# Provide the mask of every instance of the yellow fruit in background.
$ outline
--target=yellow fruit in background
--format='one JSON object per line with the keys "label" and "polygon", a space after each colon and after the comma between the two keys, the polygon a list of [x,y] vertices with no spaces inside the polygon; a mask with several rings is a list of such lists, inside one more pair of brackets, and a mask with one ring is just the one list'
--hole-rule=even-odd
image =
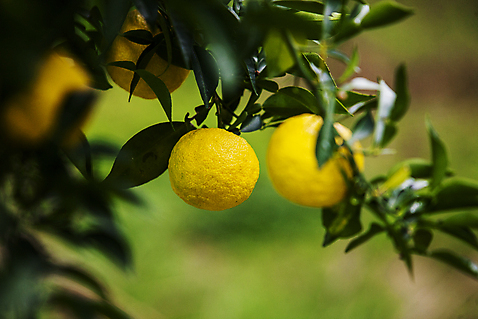
{"label": "yellow fruit in background", "polygon": [[[171,93],[180,87],[188,76],[190,71],[181,67],[169,63],[158,55],[154,54],[145,69],[156,76],[163,81]],[[121,35],[117,36],[107,54],[106,62],[109,63],[119,61],[131,61],[136,63],[141,54],[148,45],[142,45],[131,41]],[[114,82],[126,91],[130,92],[130,85],[134,75],[134,72],[123,68],[109,65],[107,71]],[[121,30],[121,34],[132,30],[150,30],[146,22],[137,10],[129,11]],[[140,79],[133,93],[133,95],[147,99],[155,99],[156,95],[144,80]]]}
{"label": "yellow fruit in background", "polygon": [[67,96],[74,92],[91,90],[88,86],[90,79],[86,71],[72,60],[72,59],[60,56],[56,53],[50,53],[40,67],[31,85],[8,100],[5,105],[3,116],[4,124],[3,128],[8,140],[23,146],[37,146],[52,136],[57,126],[59,117],[62,111],[63,104]]}
{"label": "yellow fruit in background", "polygon": [[[331,207],[344,199],[347,193],[347,184],[343,173],[352,178],[352,168],[346,157],[348,150],[344,147],[339,148],[337,152],[320,168],[316,157],[316,143],[320,129],[324,120],[319,116],[311,114],[303,114],[286,119],[275,131],[270,140],[267,152],[267,167],[271,181],[277,192],[287,199],[297,204],[312,207]],[[353,146],[354,158],[358,168],[362,171],[364,164],[364,159],[360,143],[356,142]],[[334,123],[334,127],[342,138],[348,140],[352,135],[350,130],[338,123]]]}
{"label": "yellow fruit in background", "polygon": [[198,208],[216,211],[234,207],[242,203],[251,195],[259,175],[259,162],[254,151],[245,139],[223,129],[215,128],[202,128],[190,132],[184,135],[173,148],[169,161],[169,173],[171,185],[175,193],[187,203]]}

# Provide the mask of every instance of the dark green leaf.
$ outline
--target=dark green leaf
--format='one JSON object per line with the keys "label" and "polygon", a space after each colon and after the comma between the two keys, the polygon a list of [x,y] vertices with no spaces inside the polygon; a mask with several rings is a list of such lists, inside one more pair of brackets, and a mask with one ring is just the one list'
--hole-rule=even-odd
{"label": "dark green leaf", "polygon": [[410,275],[413,275],[413,266],[412,261],[411,250],[408,243],[409,239],[409,234],[404,230],[400,228],[397,229],[393,228],[388,228],[387,233],[392,240],[396,249],[399,251],[400,257],[405,263]]}
{"label": "dark green leaf", "polygon": [[385,229],[380,225],[376,223],[372,223],[370,226],[369,230],[365,233],[357,237],[350,241],[345,250],[346,253],[359,246],[366,242],[372,238],[376,235],[382,233]]}
{"label": "dark green leaf", "polygon": [[448,166],[448,159],[446,150],[444,142],[442,141],[433,127],[429,118],[427,117],[426,121],[426,125],[430,139],[432,155],[432,179],[430,185],[432,189],[438,186],[442,181],[446,174]]}
{"label": "dark green leaf", "polygon": [[263,104],[263,109],[267,112],[284,117],[288,117],[304,113],[315,113],[319,112],[319,107],[316,99],[310,91],[299,87],[286,87],[281,89],[276,93],[270,96]]}
{"label": "dark green leaf", "polygon": [[142,30],[138,29],[139,30],[131,30],[124,33],[123,32],[123,37],[127,38],[130,41],[139,44],[144,45],[148,45],[152,43],[153,39],[153,37],[150,31],[146,30]]}
{"label": "dark green leaf", "polygon": [[352,114],[353,114],[360,110],[369,110],[377,107],[377,103],[376,96],[374,95],[365,94],[351,91],[338,91],[338,103],[340,102],[343,107],[347,109]]}
{"label": "dark green leaf", "polygon": [[461,213],[450,217],[441,221],[442,224],[448,226],[469,227],[474,229],[478,229],[478,217],[476,214],[470,213]]}
{"label": "dark green leaf", "polygon": [[466,208],[478,208],[478,182],[470,179],[458,177],[453,177],[444,181],[435,193],[434,196],[434,200],[430,208],[430,212],[436,212],[454,210],[458,210]]}
{"label": "dark green leaf", "polygon": [[241,132],[252,132],[258,130],[262,127],[262,123],[260,115],[257,115],[253,116],[248,116],[242,124],[241,127]]}
{"label": "dark green leaf", "polygon": [[169,121],[172,121],[172,104],[170,92],[164,82],[153,74],[143,69],[138,69],[140,70],[135,70],[135,73],[139,74],[141,78],[145,81],[155,94],[160,102],[163,109],[168,117]]}
{"label": "dark green leaf", "polygon": [[111,171],[105,180],[106,183],[112,183],[121,185],[125,187],[132,187],[141,185],[154,179],[162,174],[167,168],[171,151],[181,136],[191,130],[191,125],[183,122],[173,122],[171,123],[162,123],[151,126],[141,131],[132,137],[121,149],[114,163]]}
{"label": "dark green leaf", "polygon": [[385,124],[383,133],[380,144],[380,147],[383,148],[385,147],[392,141],[396,134],[398,129],[397,128],[396,124],[393,122],[389,122]]}
{"label": "dark green leaf", "polygon": [[478,266],[473,262],[467,258],[458,255],[451,251],[443,249],[437,249],[428,254],[427,256],[440,261],[451,266],[460,271],[466,274],[471,276],[476,279],[478,279]]}
{"label": "dark green leaf", "polygon": [[257,83],[256,81],[257,86],[265,90],[270,92],[275,93],[279,90],[279,85],[275,82],[270,80],[262,79],[257,79]]}
{"label": "dark green leaf", "polygon": [[87,244],[99,250],[113,261],[124,269],[131,267],[132,263],[132,254],[128,243],[122,235],[118,231],[108,230],[110,231],[97,230],[93,230],[87,232],[82,236]]}
{"label": "dark green leaf", "polygon": [[382,1],[371,6],[370,11],[363,19],[361,23],[361,28],[372,28],[385,26],[399,21],[410,16],[413,12],[413,10],[396,2],[392,1]]}
{"label": "dark green leaf", "polygon": [[433,238],[433,234],[431,231],[424,229],[419,229],[414,232],[413,237],[414,244],[414,248],[421,252],[425,252],[428,248]]}
{"label": "dark green leaf", "polygon": [[107,52],[116,37],[119,33],[125,19],[132,5],[131,0],[120,0],[116,1],[107,1],[103,16],[104,18],[104,35],[105,39],[104,46],[100,52]]}
{"label": "dark green leaf", "polygon": [[75,166],[81,173],[85,178],[90,179],[93,177],[92,170],[92,164],[91,149],[87,139],[83,132],[82,133],[79,129],[76,134],[80,137],[80,142],[74,147],[62,147],[63,151],[68,158]]}
{"label": "dark green leaf", "polygon": [[195,46],[194,49],[194,53],[191,60],[194,73],[196,81],[198,87],[203,101],[205,105],[208,105],[210,100],[216,89],[218,84],[219,78],[219,70],[216,61],[210,53],[206,50],[202,48]]}
{"label": "dark green leaf", "polygon": [[389,118],[393,121],[398,121],[403,118],[409,107],[411,98],[410,99],[410,94],[408,88],[408,83],[406,66],[402,63],[397,69],[395,75],[395,91],[397,95],[394,107]]}

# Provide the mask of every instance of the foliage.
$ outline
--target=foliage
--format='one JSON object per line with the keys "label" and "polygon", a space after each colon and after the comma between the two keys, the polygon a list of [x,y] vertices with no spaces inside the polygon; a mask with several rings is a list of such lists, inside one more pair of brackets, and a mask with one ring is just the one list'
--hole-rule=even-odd
{"label": "foliage", "polygon": [[[158,123],[139,132],[123,146],[108,177],[102,181],[96,174],[95,159],[115,154],[110,146],[89,144],[86,138],[74,149],[62,147],[58,134],[35,149],[21,148],[2,137],[0,149],[0,195],[0,313],[7,318],[33,318],[41,311],[64,311],[80,318],[92,318],[98,313],[112,319],[130,317],[112,304],[104,287],[95,277],[78,267],[61,263],[42,241],[46,233],[77,247],[94,247],[122,268],[131,267],[131,254],[129,246],[114,218],[112,202],[119,199],[140,203],[126,188],[142,185],[160,176],[166,169],[171,149],[180,137],[193,128],[202,126],[207,116],[216,116],[217,126],[238,134],[275,127],[285,119],[301,113],[315,113],[325,118],[317,143],[318,165],[324,164],[334,151],[336,133],[333,124],[337,119],[351,118],[355,121],[352,140],[370,140],[367,154],[380,155],[396,136],[398,123],[405,115],[410,102],[405,64],[397,67],[393,89],[381,79],[376,82],[357,77],[350,80],[358,66],[358,51],[354,50],[350,57],[338,49],[342,43],[365,31],[397,22],[411,15],[412,10],[395,2],[384,0],[369,6],[365,1],[265,0],[140,0],[54,1],[24,0],[0,4],[1,55],[0,64],[0,111],[11,96],[27,87],[42,57],[53,48],[68,51],[89,70],[94,80],[92,86],[99,91],[112,88],[105,73],[104,56],[120,29],[127,12],[135,5],[150,25],[163,31],[155,36],[147,31],[131,31],[124,35],[128,40],[148,46],[137,61],[120,61],[114,65],[135,71],[131,93],[140,77],[151,86],[170,122]],[[413,271],[413,254],[439,260],[478,280],[478,265],[452,251],[430,248],[436,232],[444,233],[478,249],[478,241],[474,232],[478,225],[477,215],[463,211],[478,208],[478,182],[454,176],[448,165],[446,147],[428,119],[426,123],[431,145],[431,159],[409,159],[391,169],[387,175],[368,180],[356,169],[347,200],[337,206],[322,209],[322,223],[327,232],[322,245],[327,246],[339,239],[352,238],[345,251],[354,249],[381,233],[387,235],[409,271]],[[152,51],[171,63],[192,69],[203,103],[195,108],[195,114],[185,114],[183,121],[172,121],[172,100],[163,83],[143,68],[151,56]],[[65,100],[59,127],[73,121],[67,116],[91,103],[74,97]],[[337,59],[346,64],[344,73],[336,77],[332,75],[327,65],[329,59]],[[295,76],[303,86],[280,87],[278,80],[286,76]],[[371,213],[376,219],[365,230],[360,220],[364,213]],[[90,292],[84,295],[67,284],[69,279]],[[440,218],[444,212],[458,212],[451,217]]]}

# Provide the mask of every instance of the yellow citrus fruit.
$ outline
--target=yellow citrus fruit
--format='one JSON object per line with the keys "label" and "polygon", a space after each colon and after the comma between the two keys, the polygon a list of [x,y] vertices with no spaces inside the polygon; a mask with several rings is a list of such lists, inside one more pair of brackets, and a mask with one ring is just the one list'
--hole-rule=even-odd
{"label": "yellow citrus fruit", "polygon": [[[171,93],[180,87],[187,77],[190,71],[181,67],[169,63],[158,55],[154,54],[145,69],[156,76],[163,81]],[[136,63],[141,54],[148,45],[142,45],[131,41],[121,35],[116,37],[107,55],[106,62],[109,63],[119,61],[131,61]],[[107,70],[110,76],[115,83],[128,92],[130,91],[130,85],[135,72],[119,67],[108,65]],[[122,27],[121,33],[134,30],[150,30],[145,20],[137,10],[131,10],[128,14]],[[140,79],[133,93],[133,95],[147,99],[155,99],[156,95],[144,80]]]}
{"label": "yellow citrus fruit", "polygon": [[171,185],[175,193],[187,203],[198,208],[216,211],[231,208],[240,204],[248,198],[252,192],[259,176],[259,162],[252,148],[245,139],[223,129],[215,128],[202,128],[190,132],[184,135],[173,148],[169,161],[169,173]]}
{"label": "yellow citrus fruit", "polygon": [[[56,128],[65,98],[70,94],[74,92],[91,90],[88,86],[90,80],[89,76],[85,70],[70,58],[62,57],[56,53],[52,52],[45,59],[30,86],[6,101],[3,117],[5,121],[4,128],[5,133],[10,141],[26,146],[37,146],[52,136]],[[70,136],[64,138],[70,139]]]}
{"label": "yellow citrus fruit", "polygon": [[[266,155],[268,171],[272,183],[279,194],[297,204],[312,207],[328,207],[333,206],[343,200],[347,193],[347,184],[343,173],[350,177],[353,173],[351,165],[347,159],[348,150],[344,147],[340,147],[336,153],[323,165],[319,168],[316,156],[316,143],[320,129],[324,120],[319,116],[311,114],[302,114],[287,119],[276,129],[271,137]],[[354,159],[359,169],[363,170],[364,159],[360,144],[357,142],[353,144]],[[351,137],[351,131],[338,123],[333,125],[341,137],[347,140]],[[335,140],[340,145],[339,137]]]}

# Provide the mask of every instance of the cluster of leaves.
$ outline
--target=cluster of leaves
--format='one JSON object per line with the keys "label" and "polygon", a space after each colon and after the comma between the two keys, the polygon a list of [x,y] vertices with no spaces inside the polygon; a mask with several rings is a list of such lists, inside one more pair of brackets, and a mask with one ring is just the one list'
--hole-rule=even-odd
{"label": "cluster of leaves", "polygon": [[[94,80],[92,86],[100,91],[111,88],[105,72],[105,55],[119,31],[129,10],[135,5],[156,34],[143,29],[119,35],[146,47],[137,61],[118,61],[113,64],[135,72],[130,87],[130,99],[140,78],[152,88],[169,121],[147,127],[128,140],[117,155],[111,173],[102,181],[93,173],[94,157],[110,154],[111,149],[88,144],[86,138],[76,150],[65,150],[54,140],[33,151],[2,144],[0,182],[2,201],[0,207],[0,313],[13,318],[32,318],[44,302],[82,318],[92,318],[96,313],[112,318],[127,318],[126,314],[112,305],[101,283],[81,268],[59,263],[41,242],[44,234],[49,233],[77,247],[95,247],[124,269],[132,264],[129,248],[114,220],[112,200],[119,198],[135,201],[125,189],[146,183],[158,177],[166,170],[170,153],[177,140],[188,131],[202,125],[208,116],[216,116],[217,126],[238,134],[274,127],[289,117],[303,113],[313,113],[324,117],[324,122],[317,141],[317,157],[319,165],[324,164],[339,146],[335,142],[336,132],[332,124],[339,118],[356,118],[352,139],[342,145],[351,149],[352,142],[371,137],[371,145],[364,151],[376,155],[385,151],[397,131],[397,123],[407,111],[410,102],[405,65],[398,66],[393,90],[382,80],[375,82],[362,78],[349,79],[357,72],[359,59],[357,49],[349,56],[338,50],[339,45],[362,32],[402,20],[412,13],[410,9],[391,1],[381,1],[371,6],[364,1],[266,0],[135,0],[95,1],[88,7],[81,1],[26,0],[2,5],[0,16],[1,44],[5,49],[0,60],[0,74],[8,74],[8,81],[0,80],[0,109],[9,96],[25,87],[43,53],[54,47],[70,52],[87,67]],[[450,251],[429,249],[435,231],[443,232],[478,248],[478,241],[472,230],[478,226],[476,215],[460,214],[447,219],[435,219],[436,213],[478,207],[478,183],[451,176],[444,146],[431,124],[427,122],[432,148],[432,160],[412,159],[400,164],[386,176],[369,181],[356,168],[349,197],[338,206],[321,210],[325,232],[324,247],[339,239],[354,237],[346,250],[351,250],[378,234],[386,233],[411,272],[413,254],[427,256],[444,262],[478,279],[478,267],[469,260]],[[170,63],[192,69],[202,101],[193,114],[185,114],[183,121],[172,121],[173,108],[171,96],[162,81],[144,69],[155,53]],[[91,101],[78,98],[64,102],[65,124],[69,115],[85,108]],[[345,71],[336,79],[326,65],[329,58],[337,59],[346,65]],[[362,230],[361,211],[370,211],[376,218],[367,231]],[[293,75],[302,86],[279,87],[278,79]],[[75,282],[90,292],[85,295],[68,288],[66,280]],[[21,7],[42,8],[25,12]]]}

